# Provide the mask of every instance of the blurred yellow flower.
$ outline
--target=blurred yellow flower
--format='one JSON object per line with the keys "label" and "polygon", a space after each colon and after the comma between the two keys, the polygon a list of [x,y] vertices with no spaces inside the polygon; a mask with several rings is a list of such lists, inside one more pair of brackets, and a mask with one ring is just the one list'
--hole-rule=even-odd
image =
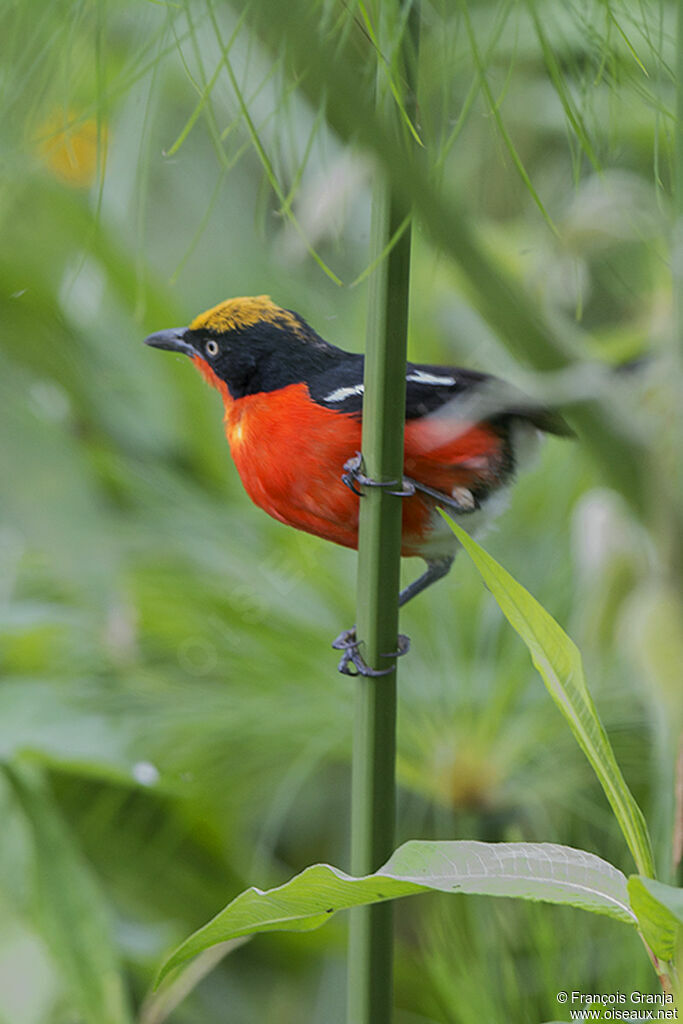
{"label": "blurred yellow flower", "polygon": [[[39,131],[39,141],[37,146],[40,157],[54,176],[63,183],[76,187],[88,187],[95,177],[97,166],[97,122],[91,118],[81,120],[75,112],[71,110],[67,112],[53,112],[42,124]],[[106,143],[106,130],[101,129],[102,144]]]}

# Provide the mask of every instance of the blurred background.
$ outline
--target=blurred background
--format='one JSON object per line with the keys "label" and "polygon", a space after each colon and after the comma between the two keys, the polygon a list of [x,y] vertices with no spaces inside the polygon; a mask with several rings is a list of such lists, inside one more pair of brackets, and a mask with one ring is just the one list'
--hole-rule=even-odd
{"label": "blurred background", "polygon": [[[5,0],[0,13],[0,225],[0,755],[7,771],[0,779],[0,1024],[343,1022],[345,917],[312,934],[260,936],[227,955],[177,1006],[145,1000],[164,954],[244,888],[273,886],[319,859],[347,868],[352,686],[336,672],[330,640],[354,619],[355,555],[271,522],[243,493],[223,437],[220,401],[185,361],[143,347],[148,332],[178,325],[227,297],[263,293],[300,313],[329,341],[357,351],[364,348],[371,181],[379,158],[355,136],[353,98],[293,70],[296,22],[277,47],[263,25],[268,3]],[[414,234],[410,358],[489,370],[572,406],[593,398],[613,428],[608,450],[597,436],[548,441],[485,545],[565,627],[583,650],[588,681],[624,772],[652,827],[662,879],[672,876],[673,766],[680,722],[680,605],[675,459],[679,406],[669,249],[675,160],[674,5],[611,0],[423,3],[417,125],[435,196],[457,209],[485,252],[570,344],[569,369],[540,376],[520,337],[515,352],[485,320],[464,268],[417,223]],[[594,851],[629,873],[634,868],[602,793],[518,641],[464,556],[451,575],[401,615],[414,647],[400,667],[398,842],[413,837],[554,841]],[[556,991],[657,991],[658,983],[634,931],[577,910],[476,898],[427,896],[397,904],[396,1024],[462,1024],[559,1020]],[[376,8],[330,0],[308,5],[309,20],[370,95],[377,68],[391,81],[391,51],[376,55]],[[612,490],[605,468],[631,459],[641,473]],[[635,370],[613,374],[610,368],[643,357]]]}

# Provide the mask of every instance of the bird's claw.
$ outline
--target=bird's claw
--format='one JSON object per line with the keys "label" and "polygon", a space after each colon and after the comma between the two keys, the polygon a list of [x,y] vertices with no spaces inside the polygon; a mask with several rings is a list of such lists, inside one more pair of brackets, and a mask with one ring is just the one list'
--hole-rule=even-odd
{"label": "bird's claw", "polygon": [[[331,644],[334,649],[343,651],[338,667],[338,671],[349,676],[381,677],[389,674],[394,670],[393,666],[383,669],[374,669],[367,665],[359,651],[360,643],[356,635],[356,629],[353,627],[342,632]],[[398,651],[384,653],[380,657],[393,658],[406,654],[410,648],[410,640],[408,636],[398,634]]]}
{"label": "bird's claw", "polygon": [[408,497],[414,495],[416,488],[412,483],[404,478],[400,485],[398,480],[384,481],[379,481],[367,476],[363,471],[363,458],[361,452],[356,452],[356,454],[345,462],[343,467],[344,471],[341,478],[344,484],[350,488],[356,496],[363,497],[363,492],[357,488],[357,484],[367,487],[386,488],[402,488],[400,489],[391,489],[386,492],[392,495]]}

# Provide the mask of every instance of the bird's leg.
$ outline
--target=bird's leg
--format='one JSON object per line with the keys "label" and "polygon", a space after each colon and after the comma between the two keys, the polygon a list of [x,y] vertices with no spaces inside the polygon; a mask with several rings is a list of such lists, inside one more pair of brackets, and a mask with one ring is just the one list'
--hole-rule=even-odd
{"label": "bird's leg", "polygon": [[[381,669],[372,669],[366,664],[359,651],[359,643],[355,626],[340,634],[332,644],[332,648],[344,651],[337,670],[348,675],[360,675],[372,677],[379,677],[390,673],[393,668]],[[400,591],[398,602],[400,608],[411,599],[448,573],[454,560],[454,556],[445,556],[439,559],[427,560],[427,570],[410,584]],[[406,636],[398,634],[399,648],[396,652],[382,655],[384,657],[395,657],[407,653],[410,647],[410,639]],[[350,667],[354,665],[355,671]]]}
{"label": "bird's leg", "polygon": [[[374,669],[367,665],[359,651],[360,642],[356,635],[356,626],[341,633],[332,643],[332,648],[344,651],[337,668],[341,673],[354,676],[381,677],[393,671],[393,666],[385,669]],[[387,492],[396,496],[412,496],[415,492],[414,488],[394,489],[400,486],[398,480],[382,482],[368,477],[363,471],[363,458],[359,451],[343,465],[342,481],[359,497],[364,496],[357,485],[391,489]],[[406,653],[410,646],[409,638],[399,634],[398,641],[399,646],[397,651],[380,655],[384,657],[396,657]]]}
{"label": "bird's leg", "polygon": [[400,608],[410,600],[447,574],[450,570],[454,560],[455,555],[450,555],[435,559],[425,559],[427,566],[426,571],[415,580],[400,591],[398,602]]}
{"label": "bird's leg", "polygon": [[[357,484],[368,487],[387,488],[399,488],[401,485],[398,480],[386,481],[379,481],[365,475],[363,471],[363,458],[359,451],[354,456],[346,461],[343,466],[344,472],[341,478],[345,485],[349,487],[357,496],[363,497],[362,492],[357,488]],[[402,484],[402,489],[387,491],[391,494],[402,497],[415,495],[415,486],[404,478]]]}
{"label": "bird's leg", "polygon": [[[360,653],[359,649],[361,641],[357,639],[355,626],[341,633],[332,643],[332,648],[344,651],[338,665],[338,671],[344,674],[352,676],[361,675],[367,677],[381,677],[387,675],[393,671],[393,666],[383,669],[374,669],[367,665]],[[390,658],[397,657],[407,653],[410,647],[410,639],[406,636],[398,635],[398,651],[386,653],[380,657]]]}
{"label": "bird's leg", "polygon": [[436,503],[451,509],[459,514],[471,513],[480,506],[472,491],[463,486],[455,487],[450,495],[405,476],[399,484],[399,480],[379,481],[367,476],[363,471],[362,453],[358,452],[344,464],[341,479],[357,496],[363,497],[362,491],[358,490],[357,485],[378,488],[401,488],[390,490],[386,493],[401,497],[412,497],[418,492],[433,498]]}
{"label": "bird's leg", "polygon": [[[404,476],[401,484],[396,480],[383,482],[367,477],[363,471],[362,453],[358,452],[343,465],[342,481],[359,497],[364,496],[357,486],[391,488],[387,493],[402,497],[412,497],[419,491],[434,499],[436,503],[452,509],[460,514],[474,511],[477,505],[474,495],[465,487],[456,488],[453,495],[447,495]],[[372,669],[366,664],[359,651],[359,644],[355,626],[340,634],[333,642],[332,648],[344,651],[337,669],[343,674],[377,677],[389,674],[393,669]],[[447,574],[453,564],[454,556],[449,555],[435,559],[426,559],[427,567],[426,572],[400,591],[398,602],[400,608],[432,584]],[[399,650],[381,656],[394,657],[407,653],[411,643],[408,637],[399,635]]]}
{"label": "bird's leg", "polygon": [[[460,515],[474,511],[478,506],[477,500],[468,487],[456,487],[451,495],[445,495],[440,491],[405,476],[400,480],[376,480],[365,474],[360,452],[356,452],[354,456],[345,462],[341,480],[360,498],[364,497],[358,487],[386,487],[388,494],[401,498],[411,498],[419,492],[434,500],[436,504],[452,509]],[[358,649],[359,644],[354,627],[340,634],[331,646],[343,652],[338,668],[345,676],[387,676],[392,669],[371,669],[362,658]],[[445,555],[441,558],[426,558],[427,568],[417,580],[402,589],[398,597],[399,608],[443,577],[453,564],[454,555]],[[398,635],[398,650],[382,657],[394,657],[407,653],[411,645],[410,638]]]}

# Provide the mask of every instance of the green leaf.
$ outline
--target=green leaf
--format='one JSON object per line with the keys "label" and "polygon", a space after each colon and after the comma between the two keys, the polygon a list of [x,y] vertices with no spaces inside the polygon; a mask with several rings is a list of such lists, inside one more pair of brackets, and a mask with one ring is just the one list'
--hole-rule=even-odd
{"label": "green leaf", "polygon": [[628,891],[632,908],[638,919],[639,926],[644,938],[657,957],[665,961],[672,961],[683,938],[683,890],[642,876],[634,875],[628,879]]}
{"label": "green leaf", "polygon": [[320,927],[338,911],[432,890],[509,897],[571,905],[635,925],[636,919],[629,906],[625,875],[594,854],[559,845],[542,843],[487,843],[476,841],[432,841],[412,840],[399,847],[384,866],[373,874],[355,878],[328,864],[312,865],[280,887],[265,891],[252,887],[240,894],[215,917],[181,944],[160,969],[159,982],[174,968],[214,944],[251,933],[280,930],[305,931]]}
{"label": "green leaf", "polygon": [[38,921],[45,939],[68,987],[73,1004],[85,1024],[131,1024],[132,1019],[125,992],[120,966],[110,935],[110,924],[103,896],[90,867],[85,861],[54,807],[38,773],[5,767],[6,775],[25,814],[32,838],[35,862],[35,889]]}
{"label": "green leaf", "polygon": [[640,873],[649,876],[655,875],[650,838],[644,818],[623,777],[606,733],[586,685],[581,655],[575,644],[546,610],[528,592],[458,525],[444,515],[462,545],[473,561],[508,621],[526,644],[535,666],[541,675],[551,696],[561,710],[602,785]]}

